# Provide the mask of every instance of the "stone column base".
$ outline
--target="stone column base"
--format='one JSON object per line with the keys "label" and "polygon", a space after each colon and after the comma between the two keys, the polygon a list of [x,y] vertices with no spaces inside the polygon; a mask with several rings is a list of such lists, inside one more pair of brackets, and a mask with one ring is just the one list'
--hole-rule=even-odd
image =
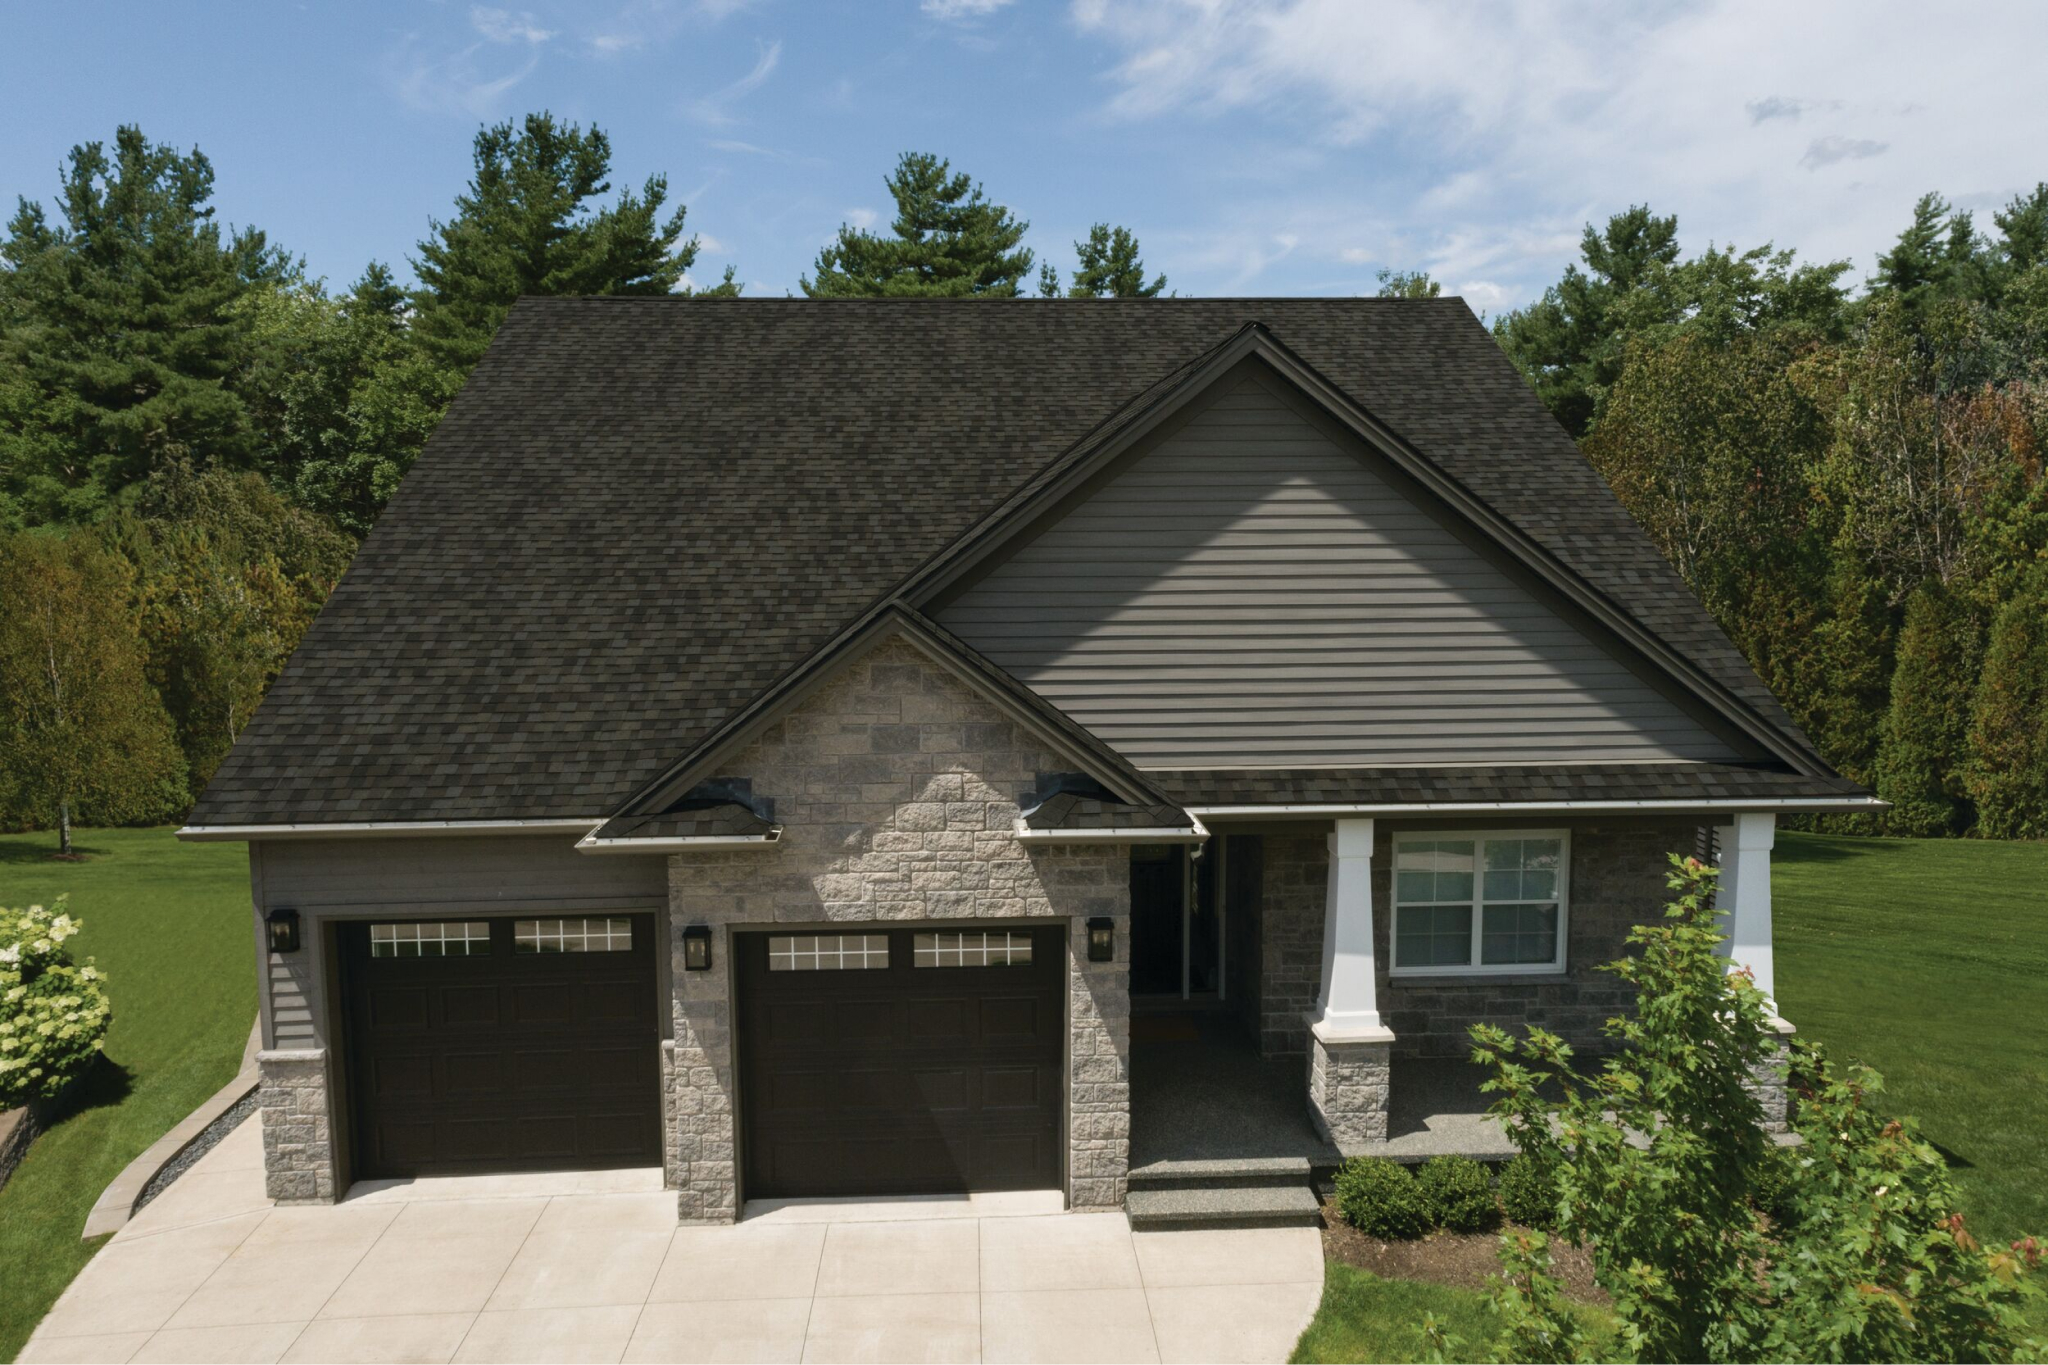
{"label": "stone column base", "polygon": [[1392,1032],[1383,1028],[1369,1029],[1335,1027],[1311,1017],[1309,1033],[1308,1101],[1311,1118],[1320,1135],[1346,1153],[1367,1144],[1385,1142],[1388,1132]]}
{"label": "stone column base", "polygon": [[1783,1018],[1774,1017],[1768,1022],[1779,1037],[1778,1047],[1757,1063],[1744,1087],[1756,1098],[1763,1110],[1763,1128],[1770,1134],[1782,1134],[1789,1130],[1790,1097],[1787,1080],[1789,1057],[1789,1040],[1796,1032],[1795,1027]]}
{"label": "stone column base", "polygon": [[340,1195],[332,1131],[331,1102],[324,1049],[258,1051],[259,1103],[264,1151],[266,1195],[282,1205],[334,1203]]}

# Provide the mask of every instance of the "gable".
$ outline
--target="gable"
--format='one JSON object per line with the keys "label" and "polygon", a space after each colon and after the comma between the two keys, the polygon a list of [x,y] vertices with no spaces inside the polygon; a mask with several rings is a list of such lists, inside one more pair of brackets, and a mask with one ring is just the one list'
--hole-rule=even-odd
{"label": "gable", "polygon": [[1024,544],[931,612],[943,625],[1142,768],[1166,769],[1586,762],[1737,761],[1756,753],[1689,705],[1616,641],[1476,537],[1389,463],[1310,417],[1269,372],[1249,367],[1212,400],[1081,493]]}

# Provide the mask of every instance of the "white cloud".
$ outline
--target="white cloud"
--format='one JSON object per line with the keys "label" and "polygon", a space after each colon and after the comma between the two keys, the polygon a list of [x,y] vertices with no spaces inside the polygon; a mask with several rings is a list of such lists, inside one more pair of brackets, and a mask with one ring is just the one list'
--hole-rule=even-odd
{"label": "white cloud", "polygon": [[694,102],[690,108],[691,115],[701,122],[715,126],[725,126],[738,121],[730,108],[766,82],[779,63],[783,44],[778,40],[760,47],[756,64],[748,73],[715,92]]}
{"label": "white cloud", "polygon": [[1011,4],[1013,0],[922,0],[921,7],[923,13],[931,18],[948,22],[976,19],[985,17]]}
{"label": "white cloud", "polygon": [[1813,140],[1800,160],[1800,164],[1810,170],[1816,170],[1839,161],[1866,159],[1880,155],[1888,149],[1887,143],[1866,139],[1858,139],[1834,135]]}
{"label": "white cloud", "polygon": [[390,88],[403,103],[421,111],[483,118],[501,112],[504,96],[538,69],[540,55],[536,45],[516,68],[495,72],[487,71],[477,60],[487,45],[480,41],[438,58],[424,51],[416,37],[408,36],[387,55],[385,76]]}
{"label": "white cloud", "polygon": [[880,219],[876,209],[857,207],[846,210],[845,221],[857,229],[865,231],[873,228]]}
{"label": "white cloud", "polygon": [[[2041,178],[2048,126],[2033,55],[2048,45],[2048,7],[1962,0],[1934,27],[1907,0],[1705,1],[1678,6],[1643,6],[1632,0],[1493,0],[1457,5],[1401,0],[1366,6],[1346,0],[1074,0],[1075,26],[1110,49],[1104,113],[1119,120],[1228,125],[1218,145],[1260,138],[1316,161],[1316,174],[1292,173],[1252,209],[1237,210],[1220,191],[1209,241],[1232,240],[1255,221],[1301,220],[1301,257],[1346,262],[1362,241],[1391,243],[1375,254],[1446,280],[1482,282],[1517,302],[1533,296],[1576,254],[1579,228],[1640,201],[1678,217],[1685,247],[1774,240],[1812,259],[1851,257],[1861,269],[1898,233],[1919,193],[1986,194],[2001,201]],[[1855,184],[1813,170],[1855,160]]]}
{"label": "white cloud", "polygon": [[530,12],[480,6],[474,6],[468,11],[473,28],[487,40],[497,43],[525,43],[535,45],[545,43],[554,36],[554,31],[542,28]]}

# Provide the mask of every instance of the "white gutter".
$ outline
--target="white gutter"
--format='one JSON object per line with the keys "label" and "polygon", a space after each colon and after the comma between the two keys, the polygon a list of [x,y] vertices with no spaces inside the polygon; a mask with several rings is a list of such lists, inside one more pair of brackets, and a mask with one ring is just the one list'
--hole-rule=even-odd
{"label": "white gutter", "polygon": [[597,839],[594,833],[587,835],[575,845],[576,851],[586,854],[644,854],[709,850],[725,848],[753,848],[773,846],[779,842],[783,827],[777,824],[769,833],[761,835],[678,836],[658,838],[621,838]]}
{"label": "white gutter", "polygon": [[410,821],[246,825],[184,826],[175,833],[181,841],[199,842],[294,838],[357,838],[455,834],[459,835],[532,834],[559,832],[588,833],[606,822],[602,819],[540,819],[532,820]]}
{"label": "white gutter", "polygon": [[1410,814],[1623,813],[1646,811],[1782,811],[1847,812],[1888,809],[1890,804],[1874,797],[1797,797],[1768,799],[1670,799],[1515,802],[1448,802],[1349,804],[1342,803],[1186,806],[1190,814],[1203,819],[1308,816],[1389,816]]}
{"label": "white gutter", "polygon": [[1142,827],[1038,830],[1029,827],[1020,815],[1015,825],[1015,836],[1019,842],[1049,844],[1096,843],[1197,843],[1206,841],[1211,835],[1199,818],[1192,818],[1191,826],[1175,828]]}

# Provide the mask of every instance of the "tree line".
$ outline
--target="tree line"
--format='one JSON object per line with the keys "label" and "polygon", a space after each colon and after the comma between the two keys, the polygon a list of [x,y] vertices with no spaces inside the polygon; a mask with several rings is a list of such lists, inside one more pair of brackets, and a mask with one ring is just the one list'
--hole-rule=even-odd
{"label": "tree line", "polygon": [[[707,288],[689,283],[701,249],[660,174],[614,193],[607,134],[540,114],[478,130],[471,173],[446,220],[430,219],[411,259],[413,287],[375,260],[346,289],[333,289],[257,228],[225,229],[212,206],[214,170],[204,153],[152,142],[135,126],[71,149],[51,205],[23,197],[0,242],[0,740],[0,828],[58,828],[68,854],[71,825],[175,820],[218,767],[515,300],[523,295],[738,296],[735,269]],[[1078,242],[1068,278],[1021,243],[1029,226],[940,157],[906,153],[886,180],[897,214],[885,231],[843,227],[801,282],[807,296],[1015,297],[1034,285],[1040,295],[1151,297],[1163,291],[1129,230],[1103,223]]]}
{"label": "tree line", "polygon": [[[517,297],[527,294],[737,297],[734,268],[706,288],[690,283],[701,249],[661,175],[614,193],[609,138],[542,113],[477,131],[469,181],[415,246],[411,288],[375,260],[346,289],[333,289],[260,231],[216,222],[209,160],[124,129],[69,153],[52,207],[23,198],[0,243],[0,622],[0,826],[35,827],[174,819],[214,772]],[[1860,288],[1845,261],[1806,263],[1774,246],[1681,253],[1676,220],[1635,206],[1584,234],[1581,259],[1535,303],[1494,320],[1496,340],[1832,763],[1895,803],[1892,814],[1827,823],[1913,834],[2048,835],[2048,508],[2041,464],[2048,409],[2048,184],[1992,213],[1989,230],[1930,194]],[[885,179],[895,217],[880,229],[843,225],[799,282],[807,297],[1156,297],[1167,289],[1126,227],[1096,223],[1064,272],[1024,244],[1030,225],[939,156],[906,152]],[[1440,287],[1425,271],[1383,271],[1381,296],[1433,297]]]}
{"label": "tree line", "polygon": [[1800,264],[1791,250],[1714,246],[1682,256],[1675,220],[1635,206],[1583,234],[1582,259],[1534,304],[1495,320],[1496,339],[1833,766],[1894,804],[1888,816],[1828,817],[1826,826],[1915,836],[2048,837],[2048,441],[2048,183],[1992,212],[1988,231],[1934,194],[1923,197],[1870,278],[1852,291],[1848,261]]}

